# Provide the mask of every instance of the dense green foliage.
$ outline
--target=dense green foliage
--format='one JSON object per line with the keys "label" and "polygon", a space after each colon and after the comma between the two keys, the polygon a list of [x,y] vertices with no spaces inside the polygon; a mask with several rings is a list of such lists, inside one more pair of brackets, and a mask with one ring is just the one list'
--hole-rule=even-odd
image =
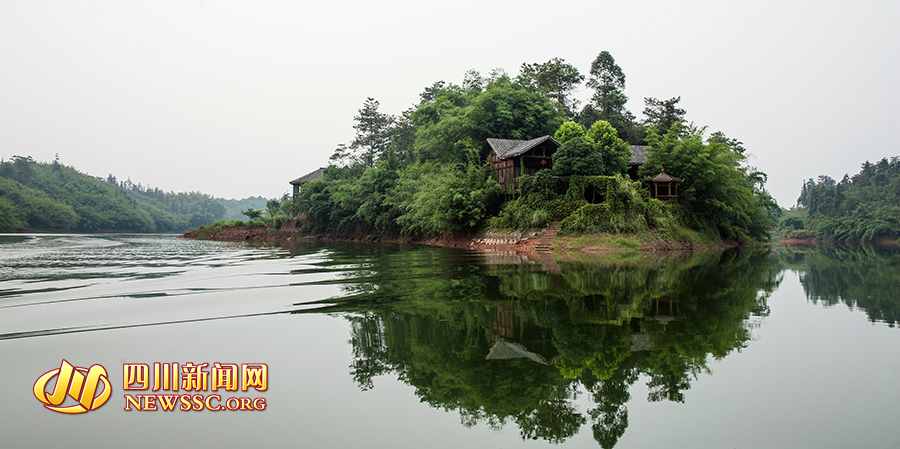
{"label": "dense green foliage", "polygon": [[602,173],[606,171],[606,166],[601,155],[590,141],[583,137],[575,137],[567,140],[553,155],[553,167],[552,172],[557,176],[588,175]]}
{"label": "dense green foliage", "polygon": [[628,144],[619,138],[617,130],[608,122],[603,120],[598,120],[590,126],[585,136],[593,145],[603,162],[604,171],[600,172],[590,173],[596,175],[606,175],[610,176],[620,173],[624,173],[627,169],[631,154]]}
{"label": "dense green foliage", "polygon": [[165,192],[157,188],[153,189],[127,181],[120,183],[111,175],[105,180],[89,176],[55,161],[51,163],[39,163],[28,157],[14,156],[11,161],[0,163],[0,231],[7,232],[23,229],[87,232],[104,231],[137,232],[180,232],[213,222],[223,217],[226,207],[208,195],[196,192],[184,193]]}
{"label": "dense green foliage", "polygon": [[618,133],[609,123],[603,120],[599,120],[592,124],[589,130],[585,131],[581,125],[575,122],[569,122],[563,123],[554,135],[555,139],[563,145],[553,154],[553,173],[557,176],[588,175],[613,175],[617,173],[623,173],[627,170],[631,152],[627,143],[618,138]]}
{"label": "dense green foliage", "polygon": [[610,176],[572,176],[564,180],[550,176],[548,171],[539,171],[534,177],[522,177],[520,184],[522,195],[514,201],[509,202],[491,223],[500,228],[532,228],[535,214],[546,213],[550,221],[560,221],[562,231],[568,233],[640,233],[654,230],[673,240],[685,240],[693,243],[693,236],[689,236],[671,210],[665,203],[649,197],[649,192],[639,184],[622,175]]}
{"label": "dense green foliage", "polygon": [[852,177],[846,176],[839,182],[825,175],[819,177],[818,181],[811,179],[804,182],[797,204],[808,214],[793,214],[781,222],[782,236],[791,238],[812,237],[827,240],[858,240],[867,241],[885,239],[900,240],[900,158],[894,157],[889,160],[885,158],[874,164],[867,162],[863,164],[860,172]]}
{"label": "dense green foliage", "polygon": [[655,126],[649,127],[647,139],[650,145],[646,162],[640,169],[639,174],[642,178],[650,178],[664,171],[685,180],[679,187],[676,212],[689,227],[728,239],[744,242],[767,239],[780,211],[772,197],[764,190],[765,175],[746,166],[746,157],[742,151],[738,151],[718,140],[703,141],[703,130],[677,122],[663,135],[659,134]]}
{"label": "dense green foliage", "polygon": [[[688,240],[685,225],[710,237],[746,241],[766,239],[774,203],[761,187],[765,176],[746,168],[741,144],[715,132],[705,144],[700,131],[675,123],[672,133],[659,137],[653,125],[681,119],[685,111],[677,108],[678,98],[663,103],[653,99],[646,129],[624,107],[624,73],[607,52],[602,52],[592,64],[589,86],[597,91],[592,100],[595,114],[580,113],[575,121],[564,121],[574,113],[575,103],[569,96],[583,78],[576,69],[557,58],[543,64],[523,64],[521,74],[514,79],[495,69],[487,78],[473,70],[467,72],[461,86],[438,81],[424,90],[417,105],[396,117],[378,111],[379,102],[369,97],[355,117],[356,138],[348,145],[338,145],[322,178],[302,185],[297,208],[298,224],[309,232],[360,237],[386,235],[429,235],[472,232],[491,221],[494,226],[524,229],[561,221],[564,229],[573,232],[660,232],[670,238]],[[553,134],[562,145],[552,156],[552,170],[539,170],[532,180],[525,176],[503,190],[487,162],[486,138],[525,140]],[[645,187],[626,178],[632,153],[625,139],[642,141],[647,131],[652,153],[645,175],[663,166],[686,180],[684,201],[668,205],[649,198]],[[615,179],[592,184],[588,190],[576,177]],[[579,193],[568,192],[573,185]]]}
{"label": "dense green foliage", "polygon": [[565,113],[567,117],[574,117],[578,105],[578,101],[570,97],[577,85],[584,81],[584,77],[575,67],[565,63],[563,59],[554,58],[546,63],[540,64],[522,64],[520,73],[516,80],[518,84],[543,92],[551,99],[557,103],[560,111]]}
{"label": "dense green foliage", "polygon": [[[464,87],[439,82],[426,89],[418,106],[399,117],[386,118],[375,109],[378,103],[368,99],[357,118],[357,139],[349,146],[340,146],[332,160],[339,164],[327,168],[322,179],[304,184],[301,190],[298,209],[306,219],[304,226],[308,231],[333,234],[369,235],[373,233],[418,235],[469,231],[480,226],[499,209],[503,193],[496,179],[487,168],[482,153],[482,144],[487,137],[502,136],[515,139],[530,139],[555,132],[565,118],[543,89],[518,84],[502,74],[486,81],[470,72]],[[363,144],[372,135],[380,136],[378,145]]]}

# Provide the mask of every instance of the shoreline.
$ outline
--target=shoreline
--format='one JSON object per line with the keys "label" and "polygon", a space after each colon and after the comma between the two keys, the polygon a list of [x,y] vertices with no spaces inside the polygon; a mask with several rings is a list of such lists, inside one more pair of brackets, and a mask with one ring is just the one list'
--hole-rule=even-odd
{"label": "shoreline", "polygon": [[283,226],[277,230],[270,226],[263,227],[225,226],[211,233],[208,227],[201,227],[183,234],[177,238],[238,242],[341,242],[411,244],[437,247],[523,254],[543,254],[572,252],[589,253],[679,253],[699,251],[719,251],[740,245],[734,242],[719,242],[711,244],[693,245],[683,242],[674,242],[658,238],[643,238],[639,240],[631,235],[606,234],[571,236],[560,237],[547,229],[525,233],[518,231],[485,231],[469,236],[456,236],[447,234],[437,237],[418,239],[404,237],[388,238],[369,235],[361,237],[343,237],[320,235],[304,235],[294,226]]}

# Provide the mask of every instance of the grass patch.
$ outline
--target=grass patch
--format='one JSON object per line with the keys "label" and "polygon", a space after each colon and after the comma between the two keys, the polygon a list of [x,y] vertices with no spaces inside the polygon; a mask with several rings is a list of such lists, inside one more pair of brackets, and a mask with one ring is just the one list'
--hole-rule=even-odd
{"label": "grass patch", "polygon": [[639,250],[643,243],[638,235],[630,235],[624,236],[620,234],[600,234],[598,235],[583,235],[561,239],[558,237],[556,243],[563,247],[575,249],[589,247],[601,247],[632,250]]}

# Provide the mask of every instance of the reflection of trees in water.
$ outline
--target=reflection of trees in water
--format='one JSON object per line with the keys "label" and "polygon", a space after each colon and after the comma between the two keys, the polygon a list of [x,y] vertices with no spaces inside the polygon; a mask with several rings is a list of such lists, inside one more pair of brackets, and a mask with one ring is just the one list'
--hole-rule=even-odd
{"label": "reflection of trees in water", "polygon": [[815,303],[831,306],[842,303],[853,309],[863,309],[871,322],[881,321],[893,327],[900,323],[900,249],[893,245],[888,246],[856,245],[847,244],[843,245],[825,245],[808,247],[782,247],[781,258],[785,266],[799,272],[799,278],[808,299]]}
{"label": "reflection of trees in water", "polygon": [[[558,262],[559,272],[543,272],[537,264],[473,264],[472,260],[446,260],[447,252],[423,251],[389,254],[374,259],[365,269],[372,274],[359,277],[360,283],[377,286],[369,293],[346,297],[328,311],[346,311],[352,326],[353,360],[350,371],[362,389],[372,388],[374,376],[391,373],[413,387],[421,400],[436,408],[459,411],[463,425],[485,424],[496,429],[514,421],[523,438],[560,442],[576,434],[589,420],[594,438],[605,448],[613,447],[627,429],[629,390],[641,374],[648,378],[649,400],[683,402],[692,377],[706,370],[709,357],[718,359],[747,344],[750,335],[745,321],[753,314],[766,313],[766,297],[779,282],[772,259],[764,251],[735,251],[662,260],[647,258],[618,263]],[[580,412],[574,401],[584,390],[592,403],[585,413]],[[417,258],[416,264],[405,261],[405,257]]]}

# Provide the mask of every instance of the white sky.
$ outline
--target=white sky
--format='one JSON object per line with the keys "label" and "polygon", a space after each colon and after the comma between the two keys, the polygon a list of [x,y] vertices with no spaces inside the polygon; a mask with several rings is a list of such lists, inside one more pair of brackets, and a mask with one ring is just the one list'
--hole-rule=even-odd
{"label": "white sky", "polygon": [[[48,163],[58,152],[61,162],[95,176],[113,175],[173,191],[199,191],[221,197],[278,196],[290,190],[289,181],[326,164],[336,145],[353,139],[353,117],[368,96],[381,101],[381,111],[396,115],[418,101],[419,93],[438,79],[460,84],[465,70],[503,68],[514,77],[523,62],[536,63],[560,56],[586,74],[595,55],[607,49],[626,73],[628,108],[640,118],[645,97],[669,98],[680,95],[689,120],[741,140],[753,155],[751,163],[769,174],[768,189],[785,208],[795,203],[803,179],[825,174],[837,178],[858,172],[861,162],[900,155],[900,1],[573,1],[555,5],[546,1],[339,1],[315,3],[292,1],[82,1],[0,0],[0,156],[27,155]],[[586,100],[591,93],[583,87],[578,97]]]}

